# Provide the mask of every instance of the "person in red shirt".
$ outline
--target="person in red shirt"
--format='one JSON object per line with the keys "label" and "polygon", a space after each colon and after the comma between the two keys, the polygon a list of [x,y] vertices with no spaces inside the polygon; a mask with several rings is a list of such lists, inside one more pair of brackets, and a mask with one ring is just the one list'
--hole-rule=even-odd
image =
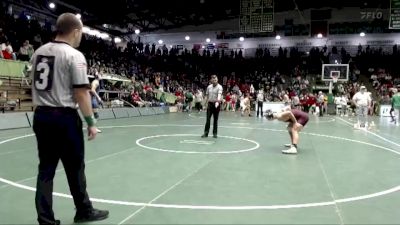
{"label": "person in red shirt", "polygon": [[231,107],[230,108],[231,104],[231,93],[229,92],[228,91],[225,97],[225,101],[224,105],[225,103],[224,109],[226,106],[226,111],[229,111]]}
{"label": "person in red shirt", "polygon": [[316,100],[314,96],[311,94],[309,94],[306,98],[305,102],[304,111],[308,113],[310,109],[310,107],[311,107],[316,104]]}
{"label": "person in red shirt", "polygon": [[12,52],[10,52],[6,47],[6,49],[2,51],[2,52],[4,59],[13,60],[13,57]]}
{"label": "person in red shirt", "polygon": [[289,92],[289,98],[291,99],[295,96],[297,95],[295,91],[296,90],[288,90]]}
{"label": "person in red shirt", "polygon": [[149,83],[146,83],[143,88],[146,92],[152,89],[152,88]]}
{"label": "person in red shirt", "polygon": [[142,99],[141,99],[139,94],[138,91],[136,91],[132,94],[131,98],[132,96],[132,100],[134,104],[135,105],[139,107],[143,107],[144,105],[144,103]]}
{"label": "person in red shirt", "polygon": [[183,93],[182,88],[178,88],[178,89],[175,93],[175,95],[176,97],[181,98],[183,97]]}
{"label": "person in red shirt", "polygon": [[230,102],[232,111],[235,112],[236,108],[237,96],[235,93],[232,93],[231,96],[231,100]]}

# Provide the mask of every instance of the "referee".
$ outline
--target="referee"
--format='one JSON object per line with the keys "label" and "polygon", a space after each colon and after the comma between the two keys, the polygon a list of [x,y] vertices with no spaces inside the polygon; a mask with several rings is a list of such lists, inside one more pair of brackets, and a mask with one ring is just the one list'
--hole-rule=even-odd
{"label": "referee", "polygon": [[36,135],[39,161],[35,201],[39,224],[60,224],[60,221],[55,219],[52,207],[53,180],[59,159],[63,164],[71,193],[75,204],[76,212],[73,222],[85,222],[102,220],[108,217],[109,211],[94,209],[87,193],[86,186],[84,155],[84,137],[82,129],[82,123],[77,110],[77,103],[86,121],[89,140],[94,140],[97,132],[91,106],[89,91],[90,87],[87,75],[87,67],[86,60],[82,53],[75,49],[80,45],[83,24],[74,14],[65,13],[59,16],[56,23],[57,35],[54,41],[39,48],[32,57],[31,62],[33,66],[32,72],[33,76],[32,90],[33,102],[36,107],[34,115],[33,128]]}
{"label": "referee", "polygon": [[218,118],[220,110],[220,104],[222,100],[222,94],[223,90],[222,86],[218,83],[218,79],[216,75],[212,75],[210,81],[211,83],[207,88],[205,96],[206,102],[208,102],[207,113],[207,118],[204,133],[201,137],[203,138],[207,138],[209,133],[211,116],[213,115],[214,119],[213,130],[213,137],[217,139],[218,123]]}
{"label": "referee", "polygon": [[262,89],[260,89],[257,95],[257,118],[260,114],[261,112],[261,117],[263,117],[263,106],[264,98],[264,94]]}

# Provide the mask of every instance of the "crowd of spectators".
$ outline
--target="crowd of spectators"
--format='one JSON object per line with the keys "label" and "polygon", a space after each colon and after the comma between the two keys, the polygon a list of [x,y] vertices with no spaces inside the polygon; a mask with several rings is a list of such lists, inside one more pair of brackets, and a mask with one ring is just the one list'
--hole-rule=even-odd
{"label": "crowd of spectators", "polygon": [[[254,96],[260,89],[264,92],[266,101],[283,101],[285,94],[291,98],[295,96],[299,97],[301,101],[306,101],[307,96],[312,96],[318,92],[311,87],[316,83],[323,63],[337,63],[350,64],[350,79],[348,84],[339,85],[340,93],[347,93],[349,97],[356,92],[357,85],[353,85],[361,75],[369,76],[378,96],[384,101],[386,95],[390,95],[390,88],[400,83],[400,69],[395,66],[400,57],[400,53],[394,45],[392,53],[386,53],[380,48],[375,48],[368,46],[358,46],[357,54],[353,57],[345,48],[327,47],[313,47],[307,52],[300,51],[296,48],[279,48],[276,56],[271,55],[270,49],[257,49],[254,57],[249,56],[244,57],[241,49],[202,49],[200,45],[190,50],[173,48],[137,41],[128,41],[126,48],[119,47],[113,42],[84,34],[80,49],[88,60],[88,70],[90,75],[100,75],[113,74],[131,82],[113,82],[103,81],[100,88],[111,91],[125,91],[130,93],[129,100],[136,105],[143,106],[155,104],[157,91],[174,93],[190,91],[195,93],[197,89],[204,89],[208,84],[208,77],[212,74],[218,75],[226,93],[235,94],[239,98],[247,92]],[[9,14],[4,10],[0,10],[0,42],[2,50],[0,57],[6,59],[27,61],[38,47],[52,39],[53,33],[50,22],[39,23],[34,17],[29,18],[23,13],[16,15]]]}

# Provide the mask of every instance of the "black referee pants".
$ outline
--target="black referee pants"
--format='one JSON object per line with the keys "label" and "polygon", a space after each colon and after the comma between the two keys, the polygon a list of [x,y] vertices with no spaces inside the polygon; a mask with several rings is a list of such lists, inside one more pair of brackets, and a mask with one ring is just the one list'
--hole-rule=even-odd
{"label": "black referee pants", "polygon": [[258,118],[260,111],[261,113],[261,117],[263,117],[263,102],[262,101],[258,101],[257,104],[257,116]]}
{"label": "black referee pants", "polygon": [[211,116],[215,117],[214,118],[213,129],[213,135],[217,135],[218,129],[218,119],[221,105],[220,107],[220,105],[216,108],[214,102],[210,102],[208,103],[207,112],[207,118],[204,133],[205,135],[209,135],[210,125]]}
{"label": "black referee pants", "polygon": [[77,212],[86,212],[93,208],[86,190],[86,179],[84,171],[85,167],[84,158],[84,138],[82,128],[82,122],[76,109],[69,108],[38,107],[35,111],[33,125],[33,129],[36,135],[38,150],[39,162],[35,201],[39,224],[54,223],[55,219],[52,207],[53,180],[58,163],[61,158],[66,174],[71,194],[72,194]]}

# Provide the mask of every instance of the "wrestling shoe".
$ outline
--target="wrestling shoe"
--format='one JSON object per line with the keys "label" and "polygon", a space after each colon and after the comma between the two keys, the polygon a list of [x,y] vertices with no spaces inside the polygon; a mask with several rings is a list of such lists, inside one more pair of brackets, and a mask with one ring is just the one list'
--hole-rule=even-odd
{"label": "wrestling shoe", "polygon": [[293,146],[291,147],[290,148],[286,150],[282,150],[282,153],[285,154],[297,154],[297,149]]}

